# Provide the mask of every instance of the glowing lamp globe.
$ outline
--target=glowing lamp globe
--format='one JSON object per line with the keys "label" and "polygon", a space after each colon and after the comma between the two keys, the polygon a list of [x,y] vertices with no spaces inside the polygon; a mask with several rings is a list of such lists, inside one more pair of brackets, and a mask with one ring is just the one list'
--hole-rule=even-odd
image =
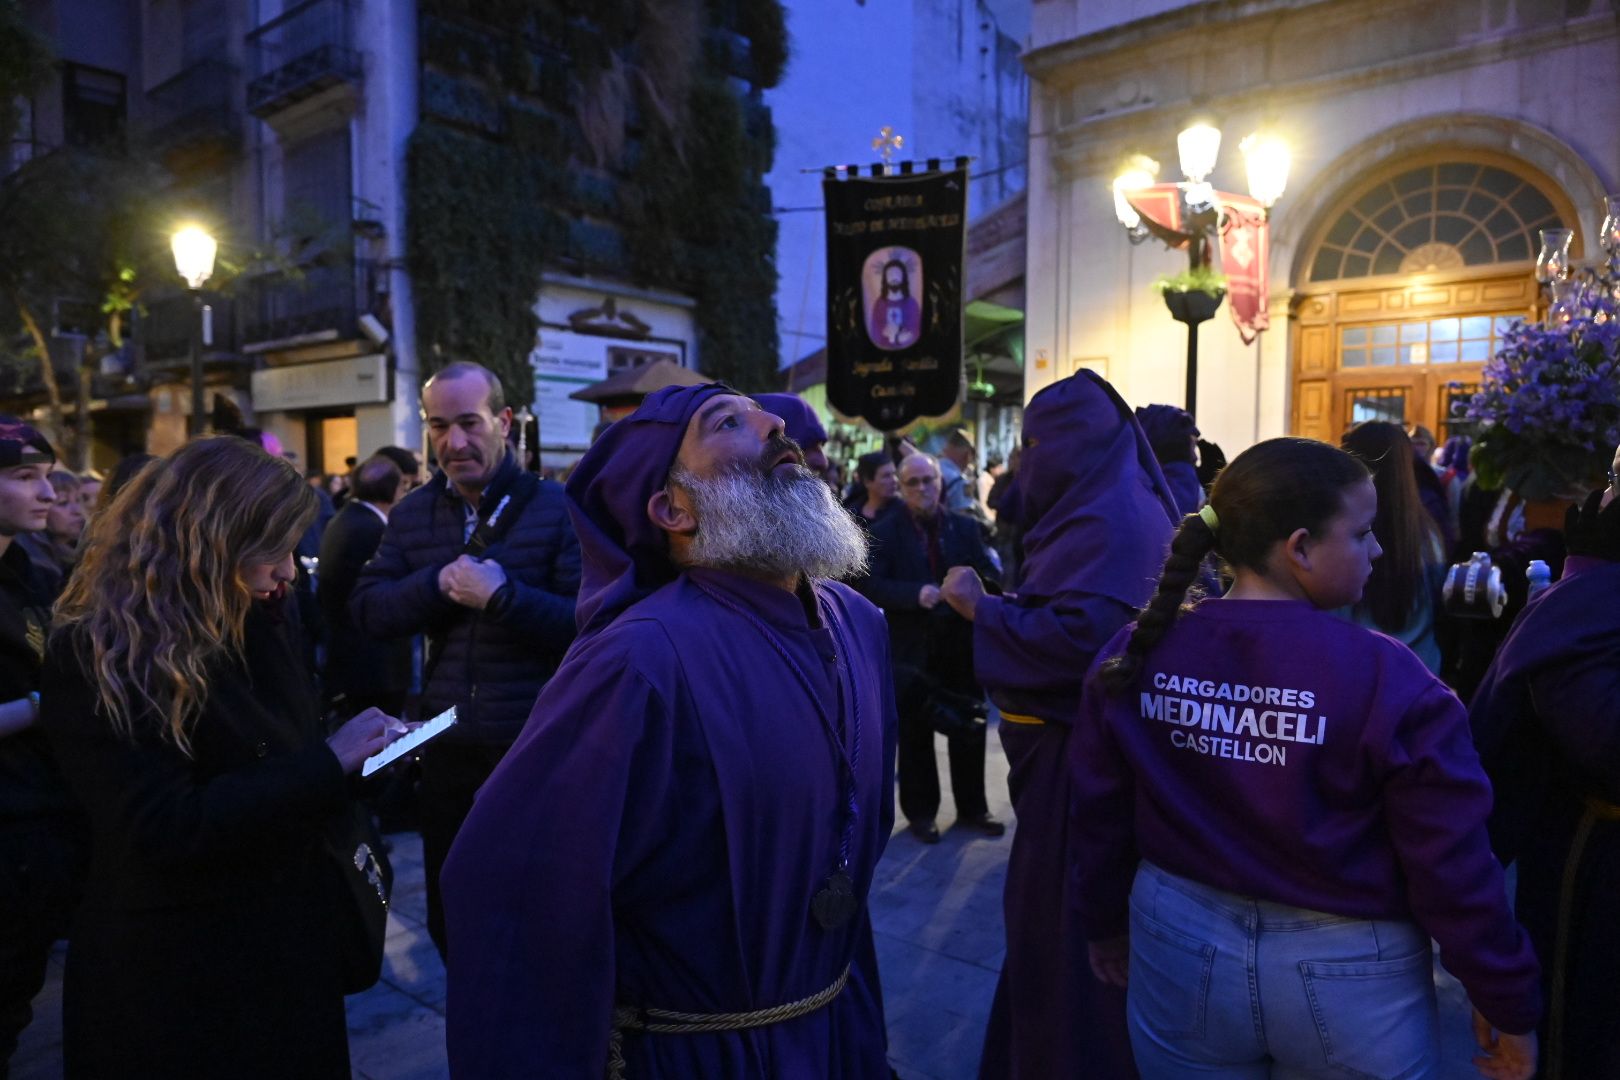
{"label": "glowing lamp globe", "polygon": [[180,229],[172,237],[171,244],[177,271],[191,289],[200,289],[213,273],[218,242],[201,227],[190,225]]}
{"label": "glowing lamp globe", "polygon": [[1153,186],[1158,164],[1140,156],[1131,161],[1115,179],[1112,185],[1116,215],[1121,224],[1128,229],[1136,229],[1140,224],[1140,216],[1131,206],[1127,199],[1127,192]]}
{"label": "glowing lamp globe", "polygon": [[1286,189],[1290,166],[1290,154],[1286,143],[1277,136],[1254,133],[1242,140],[1240,148],[1245,160],[1250,195],[1269,210],[1280,198]]}
{"label": "glowing lamp globe", "polygon": [[1181,169],[1187,179],[1195,183],[1202,182],[1213,172],[1221,143],[1221,132],[1208,124],[1199,123],[1181,131],[1177,138],[1178,151]]}

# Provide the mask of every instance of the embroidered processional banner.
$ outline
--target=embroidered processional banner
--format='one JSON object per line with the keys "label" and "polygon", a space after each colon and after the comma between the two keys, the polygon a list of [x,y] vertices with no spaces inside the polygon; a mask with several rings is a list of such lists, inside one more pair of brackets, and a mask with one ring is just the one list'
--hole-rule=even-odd
{"label": "embroidered processional banner", "polygon": [[863,418],[880,430],[897,430],[919,417],[946,414],[961,396],[963,383],[963,302],[967,177],[964,161],[955,169],[941,170],[931,161],[927,172],[902,171],[897,175],[857,177],[852,169],[833,172],[823,183],[827,223],[828,306],[827,389],[829,402],[838,412]]}

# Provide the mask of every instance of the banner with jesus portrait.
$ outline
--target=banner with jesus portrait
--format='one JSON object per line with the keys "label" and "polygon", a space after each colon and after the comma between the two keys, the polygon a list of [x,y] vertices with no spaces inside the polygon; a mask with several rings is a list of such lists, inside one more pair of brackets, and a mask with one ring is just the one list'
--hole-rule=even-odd
{"label": "banner with jesus portrait", "polygon": [[951,170],[889,176],[829,178],[823,184],[827,218],[828,294],[827,391],[830,404],[844,415],[860,416],[882,431],[898,429],[919,417],[948,413],[962,393],[963,291],[967,175],[964,167]]}

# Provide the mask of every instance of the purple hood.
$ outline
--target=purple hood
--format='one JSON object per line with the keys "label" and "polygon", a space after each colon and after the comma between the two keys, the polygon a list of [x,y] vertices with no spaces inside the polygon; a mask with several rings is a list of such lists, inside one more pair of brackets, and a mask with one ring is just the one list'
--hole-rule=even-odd
{"label": "purple hood", "polygon": [[606,627],[621,611],[674,578],[677,572],[668,555],[667,537],[647,516],[646,503],[663,484],[679,450],[692,415],[709,397],[742,394],[721,382],[693,386],[670,386],[650,394],[634,412],[613,424],[595,442],[576,465],[566,485],[569,509],[581,547],[582,569],[576,611],[580,641]]}
{"label": "purple hood", "polygon": [[1024,447],[1017,476],[1016,508],[1024,531],[1025,569],[1019,592],[1024,599],[1051,598],[1067,593],[1102,595],[1137,608],[1150,599],[1179,517],[1175,501],[1149,443],[1131,410],[1107,381],[1083,369],[1032,397],[1024,415]]}
{"label": "purple hood", "polygon": [[767,393],[754,395],[754,399],[764,410],[781,418],[784,422],[787,436],[797,442],[801,448],[807,449],[827,441],[829,436],[814,409],[798,395],[789,393]]}

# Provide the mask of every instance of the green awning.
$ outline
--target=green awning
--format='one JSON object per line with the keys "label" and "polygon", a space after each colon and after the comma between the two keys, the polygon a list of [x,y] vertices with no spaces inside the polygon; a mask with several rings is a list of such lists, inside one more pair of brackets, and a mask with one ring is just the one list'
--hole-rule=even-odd
{"label": "green awning", "polygon": [[982,300],[973,300],[967,304],[964,315],[964,343],[966,348],[971,350],[976,345],[1024,321],[1024,313],[1015,309]]}

